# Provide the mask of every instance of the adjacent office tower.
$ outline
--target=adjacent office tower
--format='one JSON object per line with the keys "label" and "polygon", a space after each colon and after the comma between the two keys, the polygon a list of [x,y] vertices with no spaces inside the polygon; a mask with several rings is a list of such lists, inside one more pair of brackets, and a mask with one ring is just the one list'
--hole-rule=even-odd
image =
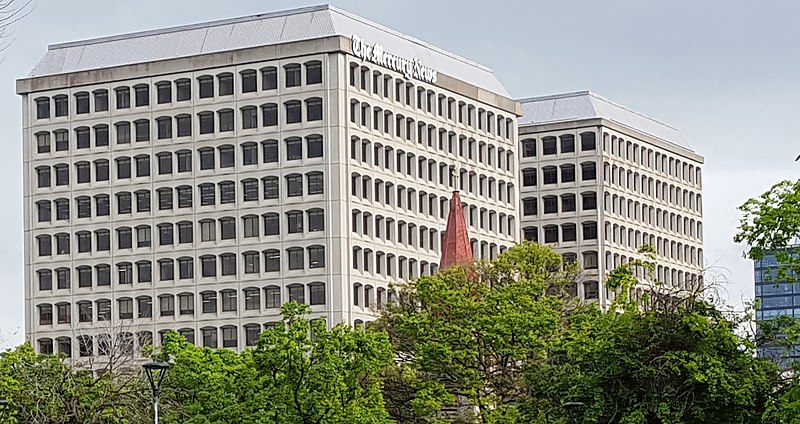
{"label": "adjacent office tower", "polygon": [[[800,288],[796,281],[786,281],[783,275],[778,273],[781,266],[776,259],[775,252],[766,252],[763,259],[754,261],[755,297],[760,303],[755,317],[757,321],[766,321],[782,315],[787,315],[791,317],[800,318]],[[776,362],[783,368],[788,368],[792,361],[800,360],[800,345],[788,350],[784,347],[770,344],[758,347],[758,355]],[[793,252],[797,249],[798,245],[787,246],[788,251]]]}
{"label": "adjacent office tower", "polygon": [[644,244],[652,244],[658,251],[658,265],[654,277],[668,287],[667,291],[698,288],[702,283],[703,256],[702,241],[702,190],[701,167],[704,158],[694,152],[676,129],[589,92],[577,92],[522,100],[523,116],[520,120],[521,231],[524,239],[551,244],[569,261],[578,260],[586,271],[576,291],[586,299],[596,299],[603,307],[608,305],[610,294],[603,284],[603,276],[614,267],[640,256],[637,251]]}
{"label": "adjacent office tower", "polygon": [[333,7],[321,6],[50,46],[30,76],[16,81],[23,106],[26,334],[38,352],[57,352],[77,357],[103,357],[115,345],[129,352],[159,339],[159,334],[173,328],[198,345],[240,349],[253,344],[260,330],[278,321],[280,305],[293,299],[311,305],[314,317],[357,325],[370,320],[391,295],[390,283],[436,271],[452,191],[460,189],[474,256],[489,259],[518,241],[517,124],[521,109],[488,68]]}

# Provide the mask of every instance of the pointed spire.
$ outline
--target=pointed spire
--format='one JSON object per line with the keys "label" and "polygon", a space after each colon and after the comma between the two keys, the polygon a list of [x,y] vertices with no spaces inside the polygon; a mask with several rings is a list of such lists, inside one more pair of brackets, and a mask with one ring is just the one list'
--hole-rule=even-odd
{"label": "pointed spire", "polygon": [[442,256],[438,267],[442,270],[452,265],[465,265],[470,264],[473,260],[472,249],[467,230],[467,226],[465,221],[463,208],[458,191],[454,191],[450,203],[450,210],[444,240],[442,247]]}

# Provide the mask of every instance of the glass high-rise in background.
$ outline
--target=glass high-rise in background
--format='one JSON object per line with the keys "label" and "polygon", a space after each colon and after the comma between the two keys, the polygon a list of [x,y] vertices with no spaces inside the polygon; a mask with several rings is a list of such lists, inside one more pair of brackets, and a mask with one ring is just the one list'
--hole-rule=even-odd
{"label": "glass high-rise in background", "polygon": [[[756,321],[768,320],[784,315],[800,318],[800,285],[794,281],[788,281],[784,278],[778,277],[777,269],[779,265],[774,252],[766,252],[763,259],[754,261],[755,297],[759,304],[756,314]],[[792,361],[800,359],[800,344],[792,349],[788,349],[782,346],[767,345],[758,347],[758,356],[768,358],[785,367]],[[799,245],[788,247],[795,250]]]}

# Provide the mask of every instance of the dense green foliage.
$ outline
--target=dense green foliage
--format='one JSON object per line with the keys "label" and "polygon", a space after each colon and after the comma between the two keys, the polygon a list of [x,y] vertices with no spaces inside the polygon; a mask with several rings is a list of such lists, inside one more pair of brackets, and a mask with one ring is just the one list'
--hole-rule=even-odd
{"label": "dense green foliage", "polygon": [[795,281],[795,275],[800,274],[800,252],[793,252],[786,247],[797,242],[800,231],[800,180],[793,182],[786,180],[773,185],[769,190],[758,197],[750,199],[738,208],[744,213],[741,219],[738,233],[734,236],[734,241],[748,244],[747,258],[761,260],[767,252],[774,252],[777,260],[782,266],[776,267],[771,277],[778,281]]}
{"label": "dense green foliage", "polygon": [[[609,285],[617,294],[609,313],[578,301],[570,294],[580,277],[574,264],[563,265],[561,256],[541,245],[526,242],[501,254],[495,261],[450,269],[397,287],[399,299],[387,307],[379,321],[365,331],[339,325],[328,330],[324,321],[308,319],[308,305],[284,304],[282,325],[263,332],[255,348],[241,352],[195,347],[176,333],[167,334],[163,344],[152,353],[154,359],[172,363],[161,394],[162,422],[200,424],[222,423],[355,424],[406,423],[566,423],[563,403],[576,400],[587,404],[583,423],[661,424],[694,423],[768,424],[800,422],[800,389],[793,378],[782,374],[773,363],[754,357],[755,341],[736,334],[735,329],[745,318],[723,314],[700,298],[664,296],[662,287],[650,295],[627,296],[639,279],[655,266],[653,251],[645,248],[637,259],[608,274]],[[36,354],[26,345],[0,354],[0,395],[11,402],[0,422],[137,424],[152,422],[149,389],[140,375],[111,370],[99,376],[71,367],[61,358]],[[788,321],[759,337],[774,337],[797,324]]]}

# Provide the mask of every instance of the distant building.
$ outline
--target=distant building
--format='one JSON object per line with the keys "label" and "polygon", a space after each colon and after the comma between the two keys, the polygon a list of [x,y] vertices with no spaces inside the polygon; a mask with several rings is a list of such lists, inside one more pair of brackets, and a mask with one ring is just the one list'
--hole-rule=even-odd
{"label": "distant building", "polygon": [[[782,315],[787,315],[800,319],[800,283],[783,280],[777,277],[776,271],[779,265],[773,252],[767,252],[762,260],[754,260],[754,267],[755,297],[760,304],[756,314],[756,321],[769,320]],[[783,366],[788,366],[788,361],[800,360],[800,345],[789,351],[782,346],[760,346],[757,351],[759,356],[770,359]],[[800,245],[789,246],[789,249],[797,249]]]}
{"label": "distant building", "polygon": [[331,6],[316,6],[193,25],[52,45],[29,76],[16,81],[23,108],[25,284],[26,336],[37,351],[81,357],[108,356],[112,342],[132,352],[174,329],[197,345],[238,349],[253,345],[260,331],[278,321],[281,304],[293,300],[310,304],[315,318],[363,326],[392,295],[389,284],[437,271],[452,191],[460,190],[474,257],[490,259],[518,242],[517,119],[521,110],[489,68]]}
{"label": "distant building", "polygon": [[643,244],[652,244],[658,251],[658,263],[655,278],[673,289],[692,289],[702,285],[703,255],[702,199],[702,157],[693,150],[676,129],[590,92],[585,91],[522,99],[523,115],[519,122],[520,140],[520,170],[521,230],[523,238],[554,246],[569,261],[578,260],[587,271],[577,291],[584,299],[596,299],[603,307],[609,303],[610,295],[603,283],[603,276],[618,265],[639,257],[638,250]]}

